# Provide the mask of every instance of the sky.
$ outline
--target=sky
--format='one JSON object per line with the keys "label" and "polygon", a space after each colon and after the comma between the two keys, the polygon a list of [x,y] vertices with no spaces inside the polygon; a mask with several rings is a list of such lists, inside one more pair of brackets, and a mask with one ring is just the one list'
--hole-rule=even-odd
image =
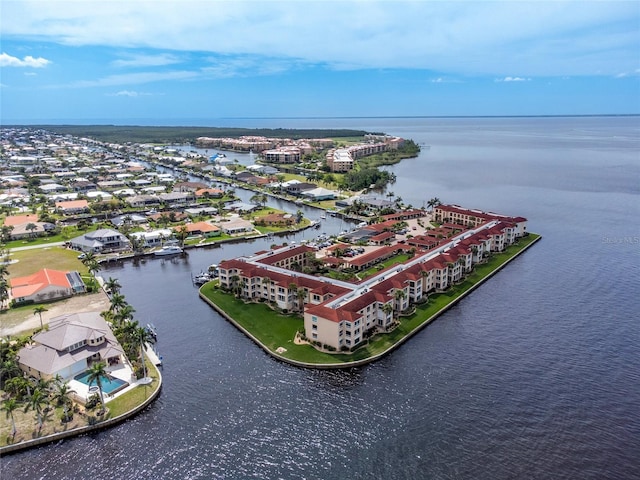
{"label": "sky", "polygon": [[596,1],[388,1],[152,0],[76,0],[0,0],[0,119],[2,123],[133,123],[178,123],[185,119],[315,117],[640,114],[640,2]]}

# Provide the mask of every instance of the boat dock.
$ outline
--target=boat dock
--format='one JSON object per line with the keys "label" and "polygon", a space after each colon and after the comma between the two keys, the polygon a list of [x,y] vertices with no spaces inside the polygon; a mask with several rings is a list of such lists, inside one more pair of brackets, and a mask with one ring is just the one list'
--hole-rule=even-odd
{"label": "boat dock", "polygon": [[162,364],[162,357],[157,351],[152,344],[146,342],[145,347],[145,353],[147,357],[153,364],[157,366],[161,366]]}

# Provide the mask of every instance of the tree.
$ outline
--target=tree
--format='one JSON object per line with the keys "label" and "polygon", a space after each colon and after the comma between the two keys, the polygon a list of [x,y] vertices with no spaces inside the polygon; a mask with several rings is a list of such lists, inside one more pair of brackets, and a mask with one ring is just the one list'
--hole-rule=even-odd
{"label": "tree", "polygon": [[9,298],[9,285],[6,279],[2,278],[0,278],[0,309],[5,309],[6,307],[6,302]]}
{"label": "tree", "polygon": [[0,241],[2,242],[6,242],[10,240],[11,238],[11,233],[15,227],[11,226],[4,225],[1,227],[0,234]]}
{"label": "tree", "polygon": [[58,381],[56,384],[56,388],[53,393],[53,397],[52,398],[57,405],[63,407],[63,420],[68,422],[69,418],[69,407],[72,403],[71,394],[76,392],[70,388],[68,384],[62,381]]}
{"label": "tree", "polygon": [[105,409],[105,405],[102,384],[102,378],[106,377],[106,366],[104,362],[95,362],[89,369],[88,382],[90,386],[94,381],[99,389],[99,394],[102,407],[101,413],[104,413]]}
{"label": "tree", "polygon": [[110,303],[109,311],[118,312],[122,310],[127,304],[127,303],[123,294],[116,293],[111,296]]}
{"label": "tree", "polygon": [[109,293],[112,295],[118,294],[120,292],[121,286],[118,281],[118,280],[111,277],[109,277],[107,281],[104,283],[104,287],[107,291]]}
{"label": "tree", "polygon": [[296,294],[298,306],[299,311],[302,313],[304,309],[304,300],[306,297],[306,292],[304,288],[301,288],[297,289]]}
{"label": "tree", "polygon": [[384,314],[385,312],[385,316],[388,317],[389,314],[393,312],[393,305],[390,303],[384,303],[381,309]]}
{"label": "tree", "polygon": [[113,321],[114,325],[119,326],[127,323],[127,321],[133,319],[133,314],[135,310],[131,305],[127,304],[121,307],[118,311],[113,314]]}
{"label": "tree", "polygon": [[29,235],[30,237],[34,237],[35,236],[33,232],[38,228],[36,224],[30,222],[30,223],[27,224],[25,228],[28,232],[29,230]]}
{"label": "tree", "polygon": [[184,247],[184,243],[189,234],[186,225],[181,225],[175,229],[175,235],[177,239],[181,241],[181,247]]}
{"label": "tree", "polygon": [[153,338],[149,330],[143,327],[137,327],[134,331],[134,338],[139,345],[140,349],[140,354],[143,371],[143,378],[146,378],[147,376],[144,352],[145,346],[146,343],[151,342]]}
{"label": "tree", "polygon": [[36,413],[36,417],[38,424],[38,432],[40,432],[43,424],[43,414],[44,408],[48,403],[48,399],[46,394],[43,390],[39,388],[35,388],[33,392],[28,399],[24,411],[25,413],[30,410],[32,410]]}
{"label": "tree", "polygon": [[93,283],[95,286],[96,278],[96,273],[102,269],[101,264],[95,259],[85,264],[87,267],[88,271],[92,278]]}
{"label": "tree", "polygon": [[87,268],[90,263],[91,263],[97,260],[97,259],[94,252],[90,250],[91,251],[85,252],[83,253],[82,262]]}
{"label": "tree", "polygon": [[19,406],[16,400],[12,398],[9,398],[3,402],[2,408],[6,413],[6,418],[11,419],[12,427],[12,438],[14,438],[17,432],[15,421],[13,413]]}
{"label": "tree", "polygon": [[440,198],[434,197],[427,202],[428,207],[432,210],[433,210],[433,208],[441,204]]}
{"label": "tree", "polygon": [[402,310],[401,309],[402,301],[406,298],[406,294],[403,289],[396,289],[394,293],[394,299],[396,300],[398,307],[398,311]]}
{"label": "tree", "polygon": [[44,306],[41,305],[34,308],[34,314],[40,315],[39,316],[41,326],[41,330],[43,328],[42,313],[48,311]]}
{"label": "tree", "polygon": [[271,302],[271,298],[270,285],[272,284],[272,280],[268,277],[263,277],[262,280],[262,284],[265,288],[266,286],[267,295],[267,299],[270,304]]}
{"label": "tree", "polygon": [[230,282],[230,287],[232,292],[239,298],[239,291],[238,286],[240,283],[240,277],[237,275],[232,275],[229,280]]}

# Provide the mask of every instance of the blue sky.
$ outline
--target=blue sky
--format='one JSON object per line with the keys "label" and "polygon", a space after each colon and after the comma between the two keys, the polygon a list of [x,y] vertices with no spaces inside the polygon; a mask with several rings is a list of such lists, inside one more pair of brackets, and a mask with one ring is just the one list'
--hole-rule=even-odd
{"label": "blue sky", "polygon": [[298,1],[294,2],[190,0],[113,1],[0,0],[0,103],[2,122],[73,121],[147,119],[171,120],[256,117],[427,116],[610,114],[640,114],[640,3],[608,1],[503,1],[499,2],[423,1]]}

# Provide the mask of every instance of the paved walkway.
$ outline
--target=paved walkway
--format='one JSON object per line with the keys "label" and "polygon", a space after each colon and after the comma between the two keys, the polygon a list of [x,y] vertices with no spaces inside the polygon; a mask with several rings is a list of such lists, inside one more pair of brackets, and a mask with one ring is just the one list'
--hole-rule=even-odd
{"label": "paved walkway", "polygon": [[61,246],[65,244],[65,242],[53,242],[55,243],[50,243],[34,245],[21,247],[17,247],[8,249],[10,253],[11,252],[17,251],[30,250],[42,248],[48,248],[57,246]]}

